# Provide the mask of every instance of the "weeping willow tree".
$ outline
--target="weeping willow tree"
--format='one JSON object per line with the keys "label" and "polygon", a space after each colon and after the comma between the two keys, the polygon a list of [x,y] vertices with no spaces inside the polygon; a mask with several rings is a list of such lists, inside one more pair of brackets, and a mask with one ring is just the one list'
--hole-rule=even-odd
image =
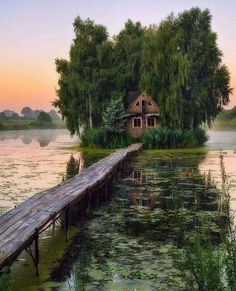
{"label": "weeping willow tree", "polygon": [[207,9],[202,11],[197,7],[179,14],[176,18],[173,14],[168,17],[158,26],[153,26],[146,29],[143,45],[141,65],[141,88],[153,97],[159,106],[163,126],[168,126],[186,129],[194,129],[198,127],[203,123],[210,125],[221,109],[225,105],[229,102],[229,96],[232,90],[229,85],[230,76],[226,66],[221,64],[222,54],[218,47],[216,42],[217,36],[211,29],[211,15]]}
{"label": "weeping willow tree", "polygon": [[73,133],[79,132],[80,127],[101,126],[103,113],[113,96],[120,95],[124,96],[123,100],[125,107],[128,102],[128,95],[130,91],[146,91],[157,103],[160,109],[162,124],[164,126],[190,130],[197,128],[204,123],[210,125],[219,112],[229,101],[229,96],[232,90],[229,85],[230,77],[227,67],[222,64],[222,54],[217,45],[217,35],[211,30],[211,16],[209,11],[194,8],[176,16],[172,14],[162,21],[158,27],[154,25],[147,28],[142,27],[140,22],[133,23],[130,19],[126,22],[124,27],[117,35],[110,39],[104,26],[96,24],[89,19],[84,21],[78,16],[74,22],[75,37],[70,48],[69,59],[56,59],[56,67],[59,77],[57,94],[59,98],[54,103],[66,120],[68,129]]}
{"label": "weeping willow tree", "polygon": [[[112,44],[108,40],[108,35],[105,27],[101,25],[95,25],[94,22],[89,19],[84,21],[79,17],[77,17],[74,22],[74,27],[75,37],[70,49],[69,60],[60,59],[56,59],[56,67],[59,77],[57,94],[60,98],[54,102],[54,105],[59,108],[62,116],[66,118],[67,126],[72,134],[79,131],[80,126],[92,126],[97,117],[97,111],[102,108],[105,97],[109,97],[108,89],[110,85],[109,70],[109,63],[111,59]],[[98,102],[101,105],[98,107]]]}
{"label": "weeping willow tree", "polygon": [[135,23],[129,19],[125,24],[124,28],[120,31],[118,35],[113,38],[113,64],[112,69],[113,71],[114,83],[116,90],[116,95],[124,94],[124,100],[126,104],[127,98],[129,92],[139,90],[141,59],[142,46],[144,29],[139,21]]}
{"label": "weeping willow tree", "polygon": [[113,96],[121,95],[124,96],[123,101],[125,102],[129,92],[138,90],[140,77],[141,53],[143,29],[139,22],[135,23],[130,20],[126,22],[124,27],[117,36],[109,40],[106,28],[102,25],[98,25],[89,19],[84,21],[78,16],[74,22],[74,28],[75,36],[70,49],[69,60],[61,59],[56,59],[56,69],[59,75],[58,88],[57,93],[58,99],[54,101],[54,106],[58,107],[62,115],[66,120],[68,128],[72,134],[79,131],[79,127],[91,127],[101,125],[103,112]]}

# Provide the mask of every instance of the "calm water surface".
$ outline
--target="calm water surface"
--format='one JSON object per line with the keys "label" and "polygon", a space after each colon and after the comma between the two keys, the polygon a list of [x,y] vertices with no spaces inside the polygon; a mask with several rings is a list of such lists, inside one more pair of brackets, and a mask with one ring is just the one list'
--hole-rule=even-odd
{"label": "calm water surface", "polygon": [[[27,254],[23,252],[19,259],[12,267],[12,290],[27,290],[135,290],[182,290],[186,287],[181,274],[176,266],[172,255],[176,240],[176,227],[174,221],[171,193],[173,188],[192,214],[197,213],[214,212],[217,208],[217,198],[218,192],[215,187],[206,187],[205,178],[209,172],[219,188],[220,185],[219,150],[223,150],[226,169],[231,185],[232,207],[236,209],[236,136],[236,132],[209,131],[208,152],[196,154],[186,153],[168,153],[156,155],[150,154],[141,154],[131,160],[128,168],[124,170],[124,175],[117,180],[111,193],[109,202],[93,210],[89,219],[71,223],[69,244],[65,243],[65,236],[59,226],[55,231],[49,229],[41,236],[40,245],[40,277],[35,277],[31,260]],[[10,137],[12,133],[3,133],[0,139],[1,150],[0,157],[2,166],[0,173],[1,184],[0,193],[1,205],[4,211],[38,191],[60,182],[65,169],[66,163],[72,152],[64,147],[73,145],[75,140],[71,139],[67,131],[59,131],[55,137],[56,131],[48,131],[48,136],[55,138],[49,142],[42,138],[41,131],[32,133],[31,138],[22,133],[14,132],[19,135],[15,138]],[[85,164],[99,158],[95,155],[90,157],[84,156]],[[45,168],[48,172],[45,176]]]}
{"label": "calm water surface", "polygon": [[65,171],[65,166],[71,154],[71,150],[66,150],[65,147],[74,145],[77,139],[76,138],[72,138],[67,130],[61,130],[38,130],[0,131],[0,213],[5,211],[13,207],[39,191],[50,187],[60,182]]}

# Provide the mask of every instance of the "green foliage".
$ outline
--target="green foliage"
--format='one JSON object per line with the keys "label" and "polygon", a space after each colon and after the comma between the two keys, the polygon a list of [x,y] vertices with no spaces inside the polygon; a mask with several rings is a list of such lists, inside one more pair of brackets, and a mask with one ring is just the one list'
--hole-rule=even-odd
{"label": "green foliage", "polygon": [[210,125],[224,105],[228,103],[232,90],[229,85],[230,77],[228,70],[222,63],[222,54],[216,43],[217,35],[211,30],[211,16],[209,10],[201,10],[197,8],[193,8],[176,16],[172,14],[162,21],[159,26],[142,27],[140,22],[127,21],[124,28],[110,40],[105,26],[95,24],[90,18],[84,21],[78,16],[74,22],[75,37],[70,49],[69,60],[61,59],[56,59],[56,67],[59,77],[57,94],[59,99],[53,102],[66,120],[68,129],[73,133],[79,133],[79,127],[101,127],[103,112],[114,95],[124,94],[124,105],[127,106],[129,93],[133,91],[144,91],[154,98],[159,107],[163,126],[189,130],[196,129],[204,123]]}
{"label": "green foliage", "polygon": [[74,176],[79,173],[79,166],[78,161],[73,157],[75,156],[71,155],[70,159],[67,164],[66,177],[68,179]]}
{"label": "green foliage", "polygon": [[90,125],[91,127],[99,116],[96,115],[97,111],[101,112],[104,100],[102,100],[110,94],[107,92],[111,82],[109,76],[110,51],[112,47],[108,39],[106,28],[101,25],[97,25],[89,19],[84,21],[79,17],[77,17],[74,22],[74,27],[75,37],[71,46],[70,53],[70,57],[69,61],[62,59],[56,59],[56,69],[60,76],[58,84],[59,88],[57,92],[59,99],[54,102],[54,105],[60,109],[62,116],[66,118],[67,126],[72,134],[79,131],[79,126],[83,125],[87,126]]}
{"label": "green foliage", "polygon": [[[233,216],[230,207],[230,201],[229,184],[226,173],[222,153],[220,155],[220,162],[222,178],[222,185],[219,202],[218,216],[224,218],[222,221],[218,219],[218,223],[220,227],[220,241],[217,242],[214,238],[211,229],[211,221],[203,217],[198,221],[190,233],[188,233],[183,223],[184,217],[180,208],[176,209],[176,219],[179,229],[180,236],[184,249],[184,255],[183,268],[191,274],[191,278],[188,284],[192,289],[195,285],[198,290],[214,291],[217,290],[236,290],[236,235]],[[208,177],[206,185],[211,187],[211,182]]]}
{"label": "green foliage", "polygon": [[146,130],[141,136],[141,140],[146,148],[150,149],[167,148],[178,148],[193,147],[197,147],[203,145],[207,139],[205,132],[201,129],[197,129],[193,131],[190,131],[178,129],[163,127],[158,127],[154,128],[150,128]]}
{"label": "green foliage", "polygon": [[0,120],[6,120],[7,118],[4,112],[0,112]]}
{"label": "green foliage", "polygon": [[117,138],[110,132],[101,126],[100,128],[89,128],[85,131],[81,137],[81,146],[85,147],[100,148],[120,148],[125,147],[131,144],[136,141],[135,138],[132,137],[123,132],[123,133],[119,134],[119,138]]}
{"label": "green foliage", "polygon": [[142,53],[141,82],[141,88],[153,97],[159,106],[163,126],[170,126],[183,129],[194,129],[199,127],[203,123],[210,125],[222,108],[222,105],[226,105],[229,101],[229,96],[232,90],[229,86],[230,75],[226,67],[221,64],[222,54],[216,43],[217,36],[211,29],[211,16],[209,10],[201,10],[198,8],[193,8],[188,11],[185,11],[177,16],[172,15],[168,17],[158,26],[154,26],[146,30]]}
{"label": "green foliage", "polygon": [[112,99],[103,114],[103,118],[104,128],[109,132],[116,135],[120,134],[125,131],[125,122],[124,113],[125,115],[124,105],[122,99],[122,97],[119,97],[115,99]]}
{"label": "green foliage", "polygon": [[34,117],[34,111],[29,107],[24,107],[21,111],[21,113],[24,117],[26,119],[34,119],[35,115]]}
{"label": "green foliage", "polygon": [[19,114],[14,112],[11,117],[12,120],[19,120],[20,118],[20,116],[18,115]]}
{"label": "green foliage", "polygon": [[219,115],[217,119],[220,120],[224,121],[228,121],[235,120],[236,118],[236,107],[233,108],[228,110],[223,110]]}
{"label": "green foliage", "polygon": [[0,272],[0,290],[5,291],[10,291],[12,290],[11,285],[10,270],[9,268]]}
{"label": "green foliage", "polygon": [[138,91],[139,87],[141,72],[141,56],[143,41],[144,29],[139,22],[134,23],[129,19],[125,24],[124,30],[123,28],[118,35],[114,37],[113,42],[113,49],[112,53],[113,57],[112,68],[113,73],[115,90],[119,93],[124,92],[125,94],[125,105],[127,105],[127,101],[128,93],[132,91]]}
{"label": "green foliage", "polygon": [[0,130],[18,130],[37,129],[48,129],[61,128],[65,128],[65,126],[64,122],[60,121],[52,122],[43,122],[35,120],[14,120],[8,119],[10,120],[1,121]]}
{"label": "green foliage", "polygon": [[52,122],[52,120],[49,114],[43,111],[40,111],[38,117],[38,119],[37,120],[41,122],[50,122],[48,123]]}
{"label": "green foliage", "polygon": [[178,129],[173,129],[164,127],[150,128],[146,130],[143,134],[140,139],[135,138],[128,135],[124,132],[118,134],[110,131],[104,127],[99,128],[89,128],[85,131],[81,137],[81,146],[85,147],[100,148],[100,147],[107,148],[119,148],[127,146],[135,142],[141,141],[144,145],[145,148],[150,149],[176,148],[197,147],[203,145],[207,139],[205,132],[201,128],[194,131],[185,131]]}
{"label": "green foliage", "polygon": [[1,122],[0,123],[0,130],[4,130],[5,128],[4,124]]}
{"label": "green foliage", "polygon": [[[108,39],[108,35],[105,27],[101,25],[97,25],[89,19],[84,21],[77,17],[74,23],[75,38],[70,50],[70,57],[68,61],[63,59],[56,59],[56,67],[59,74],[59,78],[57,94],[59,99],[54,101],[54,105],[59,108],[63,118],[66,118],[67,126],[72,134],[79,133],[79,126],[91,127],[101,124],[104,110],[114,95],[116,96],[124,93],[128,98],[128,92],[139,89],[141,51],[143,30],[139,22],[133,23],[130,19],[126,22],[125,27],[120,33],[111,40]],[[123,102],[127,103],[127,97]]]}

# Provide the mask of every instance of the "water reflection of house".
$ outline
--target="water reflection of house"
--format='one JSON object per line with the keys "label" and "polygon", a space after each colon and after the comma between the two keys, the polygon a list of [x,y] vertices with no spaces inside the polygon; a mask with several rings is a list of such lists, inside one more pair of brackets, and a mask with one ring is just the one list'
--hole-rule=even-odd
{"label": "water reflection of house", "polygon": [[[147,187],[142,187],[145,189],[140,189],[137,187],[135,187],[135,190],[132,190],[128,191],[128,196],[133,205],[138,206],[145,206],[150,208],[154,208],[156,203],[159,199],[159,195],[157,193],[153,193],[151,192],[147,193]],[[137,183],[140,185],[144,184],[148,181],[147,176],[147,175],[143,170],[135,169],[132,173],[131,177],[132,177],[134,183],[137,184]]]}
{"label": "water reflection of house", "polygon": [[132,173],[132,177],[135,182],[141,183],[152,182],[155,178],[155,174],[151,173],[147,173],[141,169],[134,169]]}

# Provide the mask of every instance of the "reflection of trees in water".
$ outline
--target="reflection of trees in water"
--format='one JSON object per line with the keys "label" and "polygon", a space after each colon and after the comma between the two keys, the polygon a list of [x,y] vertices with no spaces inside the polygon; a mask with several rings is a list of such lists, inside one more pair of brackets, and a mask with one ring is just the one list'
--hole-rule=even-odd
{"label": "reflection of trees in water", "polygon": [[[131,205],[125,216],[125,223],[128,229],[137,236],[146,234],[155,239],[166,241],[171,237],[174,241],[178,236],[176,232],[176,217],[175,213],[177,206],[184,210],[184,221],[190,229],[195,225],[200,217],[206,213],[210,213],[212,217],[218,217],[217,208],[218,210],[218,198],[219,192],[213,182],[205,176],[200,174],[199,167],[199,163],[205,158],[205,154],[194,155],[186,154],[178,155],[176,154],[172,156],[140,156],[133,161],[130,168],[126,174],[129,178],[125,180],[125,185],[123,186],[126,190]],[[155,197],[155,199],[150,198]]]}
{"label": "reflection of trees in water", "polygon": [[[147,259],[139,260],[142,254],[141,249],[146,251],[146,246],[156,242],[155,250],[160,248],[161,244],[169,243],[176,240],[179,235],[176,226],[176,218],[171,195],[174,189],[186,208],[185,221],[189,226],[195,221],[196,213],[199,215],[209,209],[214,210],[218,194],[211,182],[206,183],[205,177],[199,174],[198,164],[204,159],[206,155],[190,155],[156,158],[141,155],[131,162],[130,168],[125,171],[123,178],[118,181],[113,199],[105,208],[98,209],[93,215],[93,220],[85,223],[84,227],[80,227],[80,231],[74,239],[63,257],[51,272],[51,279],[60,282],[72,279],[75,287],[82,290],[87,286],[106,287],[106,280],[113,280],[113,275],[117,273],[119,279],[127,278],[127,273],[123,274],[119,268],[125,264],[128,268],[137,271]],[[148,254],[151,259],[149,266],[152,266],[152,262],[159,262],[159,254],[150,251]],[[102,275],[100,279],[92,276],[97,269]],[[137,244],[131,245],[135,239],[142,248],[136,250]],[[115,263],[115,270],[110,266],[110,262]],[[129,277],[133,278],[130,272]]]}
{"label": "reflection of trees in water", "polygon": [[[130,189],[128,192],[131,202],[136,205],[145,205],[153,208],[155,203],[164,209],[173,208],[172,196],[174,191],[181,200],[185,207],[206,210],[217,210],[217,202],[218,192],[213,183],[206,183],[206,177],[200,174],[199,167],[200,162],[205,158],[205,154],[193,155],[181,154],[183,155],[176,155],[164,156],[159,158],[153,157],[148,159],[142,156],[132,163],[128,174],[130,178]],[[140,201],[141,198],[143,202]]]}
{"label": "reflection of trees in water", "polygon": [[38,142],[40,146],[40,147],[44,147],[48,146],[50,142],[55,141],[58,136],[59,135],[57,131],[52,131],[49,133],[50,132],[41,131],[43,132],[39,132],[38,134],[35,138]]}
{"label": "reflection of trees in water", "polygon": [[0,139],[1,141],[13,139],[15,140],[19,139],[25,144],[31,144],[33,140],[35,140],[39,143],[40,147],[44,147],[49,146],[50,142],[55,141],[60,134],[60,130],[22,130],[18,131],[14,131],[0,132]]}
{"label": "reflection of trees in water", "polygon": [[28,135],[23,135],[21,138],[22,142],[25,144],[31,144],[32,140],[32,136]]}
{"label": "reflection of trees in water", "polygon": [[[71,156],[68,161],[67,163],[66,172],[66,179],[69,179],[78,174],[84,169],[84,160],[82,152],[78,152],[75,156],[75,154],[71,154]],[[64,181],[64,176],[63,179]]]}
{"label": "reflection of trees in water", "polygon": [[19,139],[21,135],[20,135],[18,131],[0,131],[0,140],[2,141],[10,139]]}

